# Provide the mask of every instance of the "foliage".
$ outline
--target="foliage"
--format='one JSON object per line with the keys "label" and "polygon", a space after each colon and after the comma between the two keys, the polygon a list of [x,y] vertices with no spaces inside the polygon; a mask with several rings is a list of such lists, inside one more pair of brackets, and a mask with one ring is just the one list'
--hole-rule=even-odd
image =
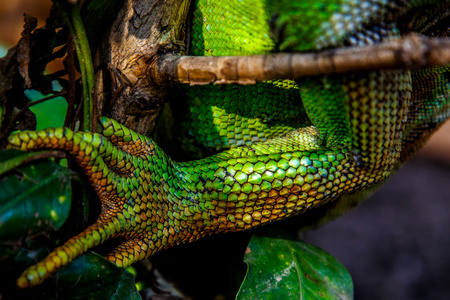
{"label": "foliage", "polygon": [[[0,183],[0,189],[2,192],[0,195],[0,239],[5,240],[15,239],[18,237],[35,234],[39,232],[48,232],[59,229],[67,219],[70,207],[72,194],[71,191],[70,181],[73,177],[77,177],[75,173],[50,161],[44,161],[16,169],[11,175],[3,177]],[[39,155],[39,153],[26,154],[20,153],[10,159],[4,158],[11,155],[10,151],[0,152],[0,173],[8,170],[33,156]]]}
{"label": "foliage", "polygon": [[99,255],[92,253],[88,253],[80,257],[67,266],[63,268],[59,271],[58,286],[58,297],[66,299],[84,299],[88,298],[93,299],[140,299],[135,285],[134,276],[125,269],[117,267]]}
{"label": "foliage", "polygon": [[248,271],[246,276],[237,296],[237,299],[342,299],[353,299],[353,287],[351,277],[345,268],[333,257],[319,248],[301,242],[275,236],[264,237],[255,235],[251,239],[243,260],[248,264]]}

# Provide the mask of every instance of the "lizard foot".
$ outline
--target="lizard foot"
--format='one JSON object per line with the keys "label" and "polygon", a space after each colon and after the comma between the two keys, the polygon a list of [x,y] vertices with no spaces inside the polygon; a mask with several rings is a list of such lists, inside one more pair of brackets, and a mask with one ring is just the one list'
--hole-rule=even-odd
{"label": "lizard foot", "polygon": [[149,166],[147,158],[154,154],[154,146],[151,140],[137,134],[110,119],[101,118],[102,135],[82,132],[74,132],[69,129],[60,128],[37,131],[26,131],[14,134],[9,139],[9,147],[26,151],[42,149],[55,149],[65,151],[72,155],[83,169],[100,198],[102,206],[102,211],[96,222],[81,233],[55,249],[42,261],[24,271],[17,281],[19,287],[24,288],[42,283],[48,277],[54,272],[90,249],[111,238],[123,236],[126,240],[107,255],[107,259],[117,264],[124,267],[151,254],[152,247],[148,237],[144,238],[143,232],[151,225],[152,211],[146,208],[147,198],[143,194],[148,192],[150,179],[148,173],[142,171]]}

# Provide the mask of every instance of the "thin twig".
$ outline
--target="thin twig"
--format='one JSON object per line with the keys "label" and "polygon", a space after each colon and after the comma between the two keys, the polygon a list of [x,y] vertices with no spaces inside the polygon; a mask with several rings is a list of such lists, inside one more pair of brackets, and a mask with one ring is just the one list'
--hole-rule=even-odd
{"label": "thin twig", "polygon": [[64,127],[69,127],[73,130],[73,121],[76,93],[76,73],[74,53],[74,48],[73,41],[69,36],[67,43],[67,55],[65,61],[64,60],[66,71],[67,69],[69,79],[68,86],[68,93],[67,100],[68,106],[66,116],[64,122]]}
{"label": "thin twig", "polygon": [[55,98],[60,96],[64,96],[68,93],[64,92],[57,93],[50,96],[48,96],[39,100],[27,103],[23,108],[18,111],[18,112],[11,121],[6,128],[0,135],[0,140],[1,140],[6,137],[5,136],[5,135],[9,135],[11,130],[16,123],[19,119],[22,114],[32,106],[36,105],[41,103]]}
{"label": "thin twig", "polygon": [[24,160],[23,160],[22,164],[26,164],[32,161],[49,158],[55,158],[60,159],[67,158],[68,156],[65,152],[61,151],[46,151],[44,152],[40,152],[33,156]]}
{"label": "thin twig", "polygon": [[369,46],[342,48],[322,51],[317,53],[293,53],[249,56],[240,56],[204,57],[167,55],[159,58],[157,62],[149,68],[154,81],[161,84],[168,81],[174,83],[187,83],[192,85],[213,84],[253,84],[259,81],[278,79],[293,79],[301,77],[389,69],[409,69],[450,64],[450,39],[440,38],[429,38],[416,34],[411,34],[400,39]]}

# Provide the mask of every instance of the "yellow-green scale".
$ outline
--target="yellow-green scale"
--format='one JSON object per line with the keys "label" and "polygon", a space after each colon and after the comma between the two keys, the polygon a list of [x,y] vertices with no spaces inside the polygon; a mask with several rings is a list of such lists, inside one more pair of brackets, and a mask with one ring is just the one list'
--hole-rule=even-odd
{"label": "yellow-green scale", "polygon": [[[293,80],[281,80],[279,81],[270,81],[247,86],[228,85],[216,86],[186,87],[187,103],[187,110],[181,127],[189,129],[184,131],[185,136],[191,136],[190,140],[184,137],[185,149],[192,149],[192,140],[206,148],[211,148],[217,150],[256,143],[290,131],[300,127],[309,126],[310,122],[303,108],[297,86]],[[241,55],[266,54],[275,50],[275,44],[272,39],[269,24],[271,15],[267,10],[263,1],[242,1],[232,0],[224,4],[226,8],[221,10],[212,8],[225,2],[200,0],[195,2],[195,6],[191,37],[190,53],[194,55],[216,56],[221,55]]]}

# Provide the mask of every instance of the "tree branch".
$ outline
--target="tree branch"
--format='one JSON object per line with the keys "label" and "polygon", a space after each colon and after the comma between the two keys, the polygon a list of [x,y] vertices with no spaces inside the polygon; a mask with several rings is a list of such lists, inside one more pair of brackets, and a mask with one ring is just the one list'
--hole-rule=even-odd
{"label": "tree branch", "polygon": [[316,53],[293,53],[249,56],[220,56],[216,57],[208,56],[184,56],[166,55],[159,58],[150,69],[151,75],[154,81],[161,84],[168,81],[174,83],[187,83],[191,85],[214,84],[253,84],[259,81],[278,79],[293,79],[308,76],[335,74],[386,69],[409,69],[434,66],[450,65],[450,39],[439,38],[429,38],[416,34],[411,34],[400,39],[369,46],[343,48],[323,51]]}

